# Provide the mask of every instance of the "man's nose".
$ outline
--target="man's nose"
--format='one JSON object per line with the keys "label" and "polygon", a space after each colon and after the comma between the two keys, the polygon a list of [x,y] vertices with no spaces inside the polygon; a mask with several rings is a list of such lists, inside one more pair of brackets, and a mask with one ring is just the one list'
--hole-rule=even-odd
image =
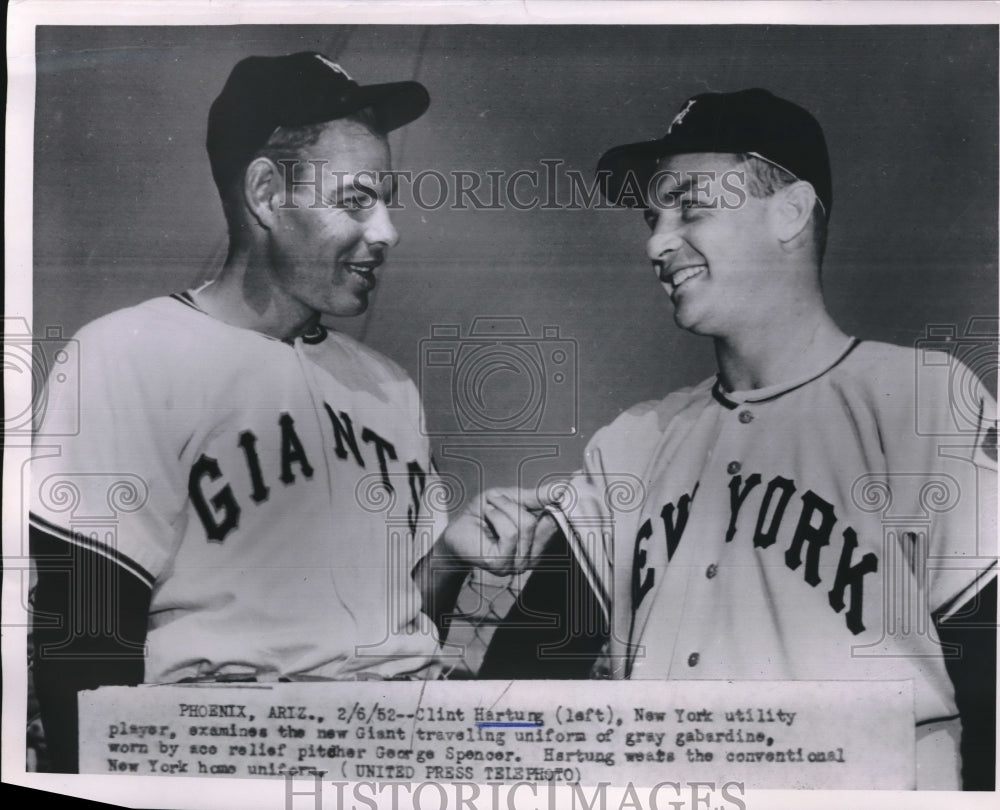
{"label": "man's nose", "polygon": [[665,213],[659,217],[655,226],[647,241],[647,255],[652,262],[664,262],[682,245],[680,223]]}
{"label": "man's nose", "polygon": [[389,209],[383,201],[379,200],[375,204],[374,209],[366,222],[365,237],[369,244],[382,246],[384,248],[391,248],[399,242],[399,235],[391,220]]}

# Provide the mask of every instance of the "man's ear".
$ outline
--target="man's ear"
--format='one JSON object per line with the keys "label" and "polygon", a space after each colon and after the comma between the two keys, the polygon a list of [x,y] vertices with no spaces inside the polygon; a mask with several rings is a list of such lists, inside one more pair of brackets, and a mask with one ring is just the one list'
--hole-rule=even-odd
{"label": "man's ear", "polygon": [[249,164],[244,172],[243,195],[244,202],[250,214],[262,228],[269,230],[274,227],[274,219],[279,202],[281,178],[273,162],[265,157],[258,157]]}
{"label": "man's ear", "polygon": [[784,244],[789,243],[801,234],[809,222],[817,199],[814,189],[810,183],[800,180],[779,190],[776,194],[775,204],[772,209],[777,237]]}

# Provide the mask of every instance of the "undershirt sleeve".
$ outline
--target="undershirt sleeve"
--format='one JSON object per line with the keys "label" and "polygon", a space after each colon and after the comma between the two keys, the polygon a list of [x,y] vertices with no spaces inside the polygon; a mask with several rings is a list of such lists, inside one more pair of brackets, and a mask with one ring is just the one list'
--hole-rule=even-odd
{"label": "undershirt sleeve", "polygon": [[144,649],[151,592],[150,585],[111,559],[78,543],[71,543],[33,525],[30,529],[30,547],[37,577],[32,604],[33,677],[52,766],[58,772],[78,771],[78,733],[77,692],[105,685],[134,685],[142,682],[144,673]]}

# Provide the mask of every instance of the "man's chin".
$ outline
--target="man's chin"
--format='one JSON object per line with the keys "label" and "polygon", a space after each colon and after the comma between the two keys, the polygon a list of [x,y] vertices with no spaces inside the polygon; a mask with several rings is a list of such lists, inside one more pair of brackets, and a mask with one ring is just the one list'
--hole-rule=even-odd
{"label": "man's chin", "polygon": [[368,295],[359,296],[354,302],[339,302],[335,305],[332,305],[324,314],[331,317],[355,317],[365,313],[369,306]]}
{"label": "man's chin", "polygon": [[690,330],[694,324],[689,315],[689,313],[685,313],[683,309],[675,304],[673,304],[673,318],[676,325],[680,328],[686,330]]}
{"label": "man's chin", "polygon": [[684,311],[684,308],[674,308],[674,320],[676,325],[680,328],[693,334],[701,336],[705,336],[709,334],[699,323],[698,319],[692,313]]}

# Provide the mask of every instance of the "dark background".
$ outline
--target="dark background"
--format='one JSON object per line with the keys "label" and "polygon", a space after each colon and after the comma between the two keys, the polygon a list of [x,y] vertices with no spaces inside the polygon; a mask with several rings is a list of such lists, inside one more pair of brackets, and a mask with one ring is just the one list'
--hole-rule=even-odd
{"label": "dark background", "polygon": [[[954,324],[960,335],[970,317],[997,314],[997,27],[620,26],[267,26],[209,27],[38,27],[34,181],[34,330],[56,325],[67,335],[98,315],[211,278],[225,256],[225,228],[203,145],[207,110],[235,62],[246,56],[319,49],[363,83],[417,78],[433,96],[428,114],[392,136],[395,168],[421,172],[542,170],[541,160],[558,159],[589,177],[599,155],[613,144],[660,136],[685,97],[699,92],[763,86],[813,111],[825,129],[833,166],[835,199],[824,278],[831,311],[848,333],[912,346],[931,324]],[[455,372],[445,367],[426,377],[420,354],[433,325],[456,324],[464,336],[477,316],[520,316],[534,338],[553,325],[579,362],[572,390],[540,400],[525,374],[508,368],[486,379],[484,401],[498,419],[524,405],[545,410],[541,426],[577,432],[557,438],[536,436],[529,421],[514,432],[435,439],[440,466],[461,476],[471,489],[578,466],[584,441],[627,406],[703,379],[713,372],[711,345],[676,328],[670,305],[644,258],[645,227],[638,212],[597,210],[419,210],[410,203],[393,217],[403,239],[392,253],[368,315],[337,324],[398,361],[421,383],[432,430],[451,419]],[[551,359],[552,339],[537,341],[545,363]]]}

